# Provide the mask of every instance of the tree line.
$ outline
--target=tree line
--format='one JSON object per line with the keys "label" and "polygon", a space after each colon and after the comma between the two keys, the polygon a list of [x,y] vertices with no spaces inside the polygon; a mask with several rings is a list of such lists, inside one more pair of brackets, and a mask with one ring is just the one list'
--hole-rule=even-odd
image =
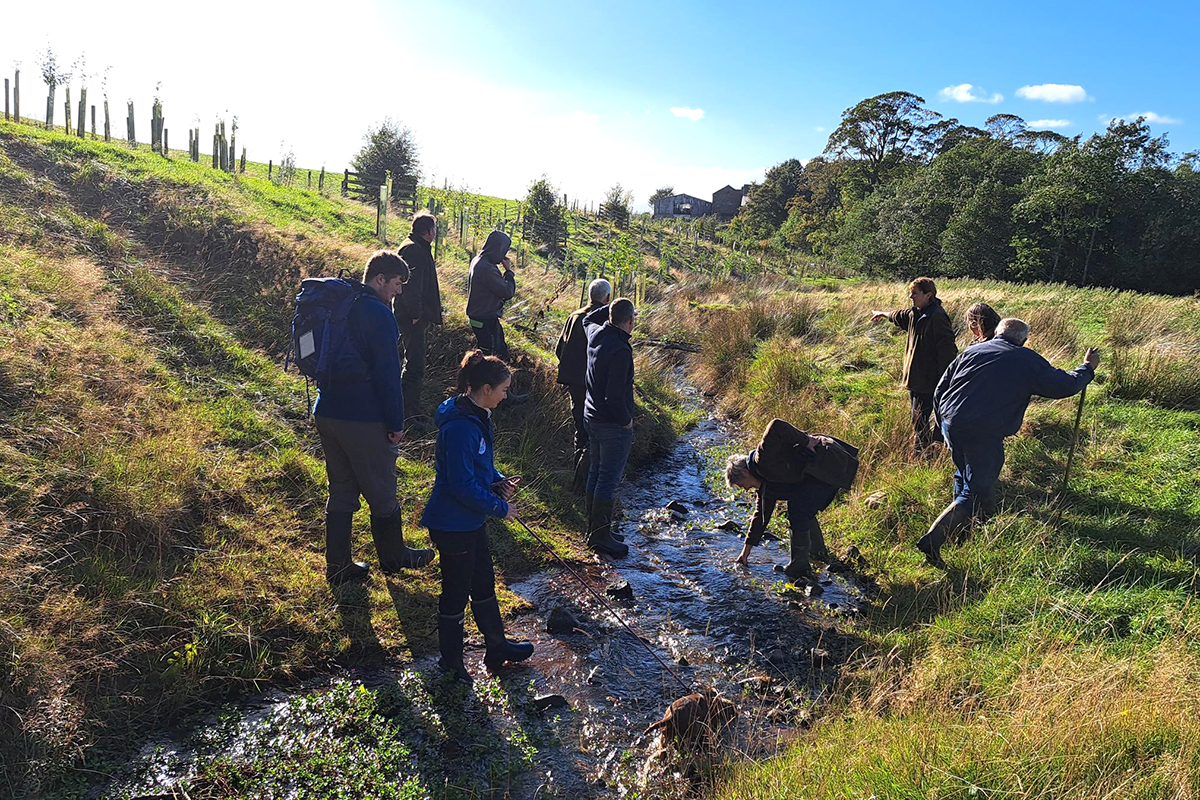
{"label": "tree line", "polygon": [[1200,291],[1200,153],[1171,154],[1166,136],[1153,136],[1144,119],[1112,121],[1102,135],[1068,138],[1051,131],[1030,130],[1021,118],[1004,113],[992,116],[981,130],[928,109],[923,98],[907,92],[892,92],[864,100],[843,113],[822,155],[805,163],[791,158],[770,169],[724,234],[731,240],[826,258],[861,272],[905,276],[922,273],[1105,286],[1178,294]]}

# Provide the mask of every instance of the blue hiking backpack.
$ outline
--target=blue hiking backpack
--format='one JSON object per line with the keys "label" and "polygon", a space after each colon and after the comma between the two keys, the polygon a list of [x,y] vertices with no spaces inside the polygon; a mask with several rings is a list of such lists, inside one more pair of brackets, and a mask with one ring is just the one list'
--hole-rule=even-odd
{"label": "blue hiking backpack", "polygon": [[356,302],[370,291],[364,284],[339,274],[337,278],[311,278],[303,280],[295,302],[295,314],[292,325],[292,359],[302,375],[314,379],[320,387],[331,381],[362,377],[367,374],[367,366],[349,334],[349,316]]}

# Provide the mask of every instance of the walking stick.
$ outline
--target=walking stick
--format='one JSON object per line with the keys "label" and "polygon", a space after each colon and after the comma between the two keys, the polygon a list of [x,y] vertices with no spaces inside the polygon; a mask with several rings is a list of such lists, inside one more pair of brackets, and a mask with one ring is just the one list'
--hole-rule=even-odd
{"label": "walking stick", "polygon": [[1081,420],[1086,394],[1086,385],[1080,392],[1068,456],[1063,479],[1055,505],[1056,507],[1055,515],[1052,525],[1056,527],[1061,515],[1062,505],[1065,498],[1069,483],[1069,477],[1073,463]]}
{"label": "walking stick", "polygon": [[611,604],[598,592],[569,564],[551,548],[549,544],[536,533],[519,517],[513,518],[563,566],[573,575],[586,590],[608,610],[623,628],[646,648],[646,649],[679,684],[687,692],[691,692],[691,686],[683,681],[673,668],[669,665],[658,655],[644,638],[630,627]]}

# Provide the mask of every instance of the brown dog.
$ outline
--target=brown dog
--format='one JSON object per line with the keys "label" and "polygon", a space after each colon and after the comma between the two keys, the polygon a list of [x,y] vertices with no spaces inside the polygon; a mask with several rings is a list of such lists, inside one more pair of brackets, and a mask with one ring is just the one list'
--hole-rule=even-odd
{"label": "brown dog", "polygon": [[703,737],[711,742],[715,735],[737,717],[737,709],[734,703],[717,694],[711,688],[676,699],[667,709],[662,719],[648,726],[645,733],[661,730],[664,737],[683,745],[697,745]]}

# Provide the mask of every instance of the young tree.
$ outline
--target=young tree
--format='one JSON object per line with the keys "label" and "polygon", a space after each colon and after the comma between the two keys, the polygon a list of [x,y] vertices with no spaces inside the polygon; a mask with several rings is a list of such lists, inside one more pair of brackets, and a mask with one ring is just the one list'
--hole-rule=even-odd
{"label": "young tree", "polygon": [[[47,44],[43,51],[38,56],[38,64],[42,77],[48,88],[46,125],[47,129],[53,129],[56,86],[68,83],[72,76],[72,71],[59,64],[57,57],[51,46]],[[67,124],[69,128],[69,119]]]}
{"label": "young tree", "polygon": [[399,196],[404,190],[405,184],[411,185],[420,177],[420,171],[417,148],[412,131],[387,117],[380,125],[368,129],[361,149],[352,162],[355,171],[373,176],[381,177],[390,169],[393,179],[393,197]]}
{"label": "young tree", "polygon": [[603,214],[619,228],[627,228],[633,202],[633,191],[626,190],[619,182],[610,187],[606,194],[603,206]]}
{"label": "young tree", "polygon": [[559,201],[560,196],[544,174],[530,186],[525,200],[523,222],[524,238],[545,249],[550,256],[562,256],[559,247],[561,236],[566,226],[566,209]]}

